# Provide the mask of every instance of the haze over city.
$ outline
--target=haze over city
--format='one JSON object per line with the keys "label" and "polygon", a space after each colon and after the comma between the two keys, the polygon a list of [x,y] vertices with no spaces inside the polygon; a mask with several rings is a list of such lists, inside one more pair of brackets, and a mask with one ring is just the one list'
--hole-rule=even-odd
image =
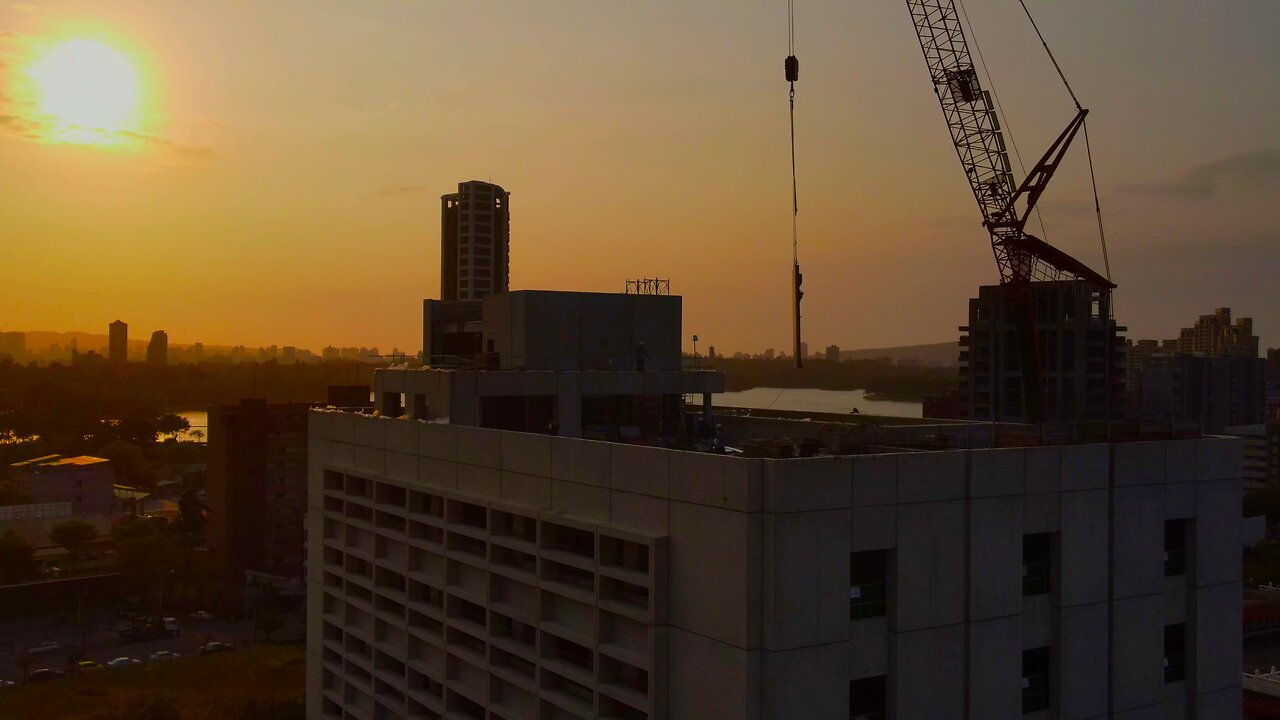
{"label": "haze over city", "polygon": [[[0,268],[0,329],[93,331],[121,316],[142,332],[164,327],[176,343],[421,346],[420,301],[439,287],[439,197],[464,179],[494,180],[512,193],[512,286],[619,292],[626,277],[662,275],[685,297],[685,327],[725,351],[787,346],[790,238],[786,101],[779,60],[786,51],[783,7],[775,2],[364,4],[287,1],[269,3],[33,2],[0,6],[0,231],[6,253]],[[1280,256],[1275,228],[1280,216],[1280,87],[1274,81],[1280,6],[1259,0],[1223,4],[1181,1],[1128,3],[1035,3],[1031,6],[1090,115],[1090,129],[1117,290],[1117,318],[1136,337],[1172,337],[1189,319],[1222,305],[1254,318],[1264,346],[1280,342],[1274,275]],[[813,343],[865,347],[952,340],[976,285],[998,280],[900,3],[806,2],[795,42],[804,64],[797,94],[801,261],[806,270],[806,335]],[[1025,162],[1030,165],[1074,111],[1016,4],[974,1],[968,10]],[[1042,203],[1049,241],[1101,269],[1084,157],[1073,151]],[[92,45],[72,49],[110,69],[117,106],[60,106],[56,90],[69,72],[56,56],[72,39]]]}

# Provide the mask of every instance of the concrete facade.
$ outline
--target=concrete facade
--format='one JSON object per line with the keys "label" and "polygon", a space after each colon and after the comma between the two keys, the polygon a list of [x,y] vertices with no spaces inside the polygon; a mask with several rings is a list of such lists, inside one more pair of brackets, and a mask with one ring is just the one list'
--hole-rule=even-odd
{"label": "concrete facade", "polygon": [[1240,718],[1240,443],[1222,438],[782,459],[751,459],[329,411],[311,413],[308,512],[308,718],[816,718],[976,719]]}
{"label": "concrete facade", "polygon": [[110,514],[115,510],[114,475],[107,459],[88,456],[65,457],[60,455],[50,455],[16,463],[10,465],[14,486],[31,496],[31,504],[71,503],[71,514],[77,516]]}

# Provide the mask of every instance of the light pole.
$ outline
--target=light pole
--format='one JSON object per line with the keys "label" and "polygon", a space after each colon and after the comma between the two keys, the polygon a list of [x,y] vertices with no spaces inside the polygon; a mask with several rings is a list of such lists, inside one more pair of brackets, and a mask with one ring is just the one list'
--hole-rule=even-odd
{"label": "light pole", "polygon": [[699,369],[699,362],[697,349],[698,335],[694,334],[692,337],[693,347],[694,362],[695,370]]}

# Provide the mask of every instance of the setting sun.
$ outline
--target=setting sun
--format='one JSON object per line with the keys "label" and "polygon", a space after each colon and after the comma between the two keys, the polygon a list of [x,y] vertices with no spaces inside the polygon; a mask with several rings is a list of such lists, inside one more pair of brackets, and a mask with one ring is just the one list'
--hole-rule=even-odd
{"label": "setting sun", "polygon": [[83,39],[73,39],[57,45],[28,69],[28,73],[35,83],[39,98],[38,111],[51,125],[48,139],[53,141],[102,145],[120,144],[128,138],[120,133],[137,130],[141,100],[141,84],[134,66],[125,54],[101,42]]}

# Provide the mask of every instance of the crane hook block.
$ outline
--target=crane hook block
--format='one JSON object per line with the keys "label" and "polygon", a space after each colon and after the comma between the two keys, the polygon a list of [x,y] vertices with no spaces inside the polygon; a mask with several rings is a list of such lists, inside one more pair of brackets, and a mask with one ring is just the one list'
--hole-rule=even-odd
{"label": "crane hook block", "polygon": [[787,57],[784,64],[785,69],[786,81],[790,83],[798,82],[799,63],[797,57],[793,55]]}

